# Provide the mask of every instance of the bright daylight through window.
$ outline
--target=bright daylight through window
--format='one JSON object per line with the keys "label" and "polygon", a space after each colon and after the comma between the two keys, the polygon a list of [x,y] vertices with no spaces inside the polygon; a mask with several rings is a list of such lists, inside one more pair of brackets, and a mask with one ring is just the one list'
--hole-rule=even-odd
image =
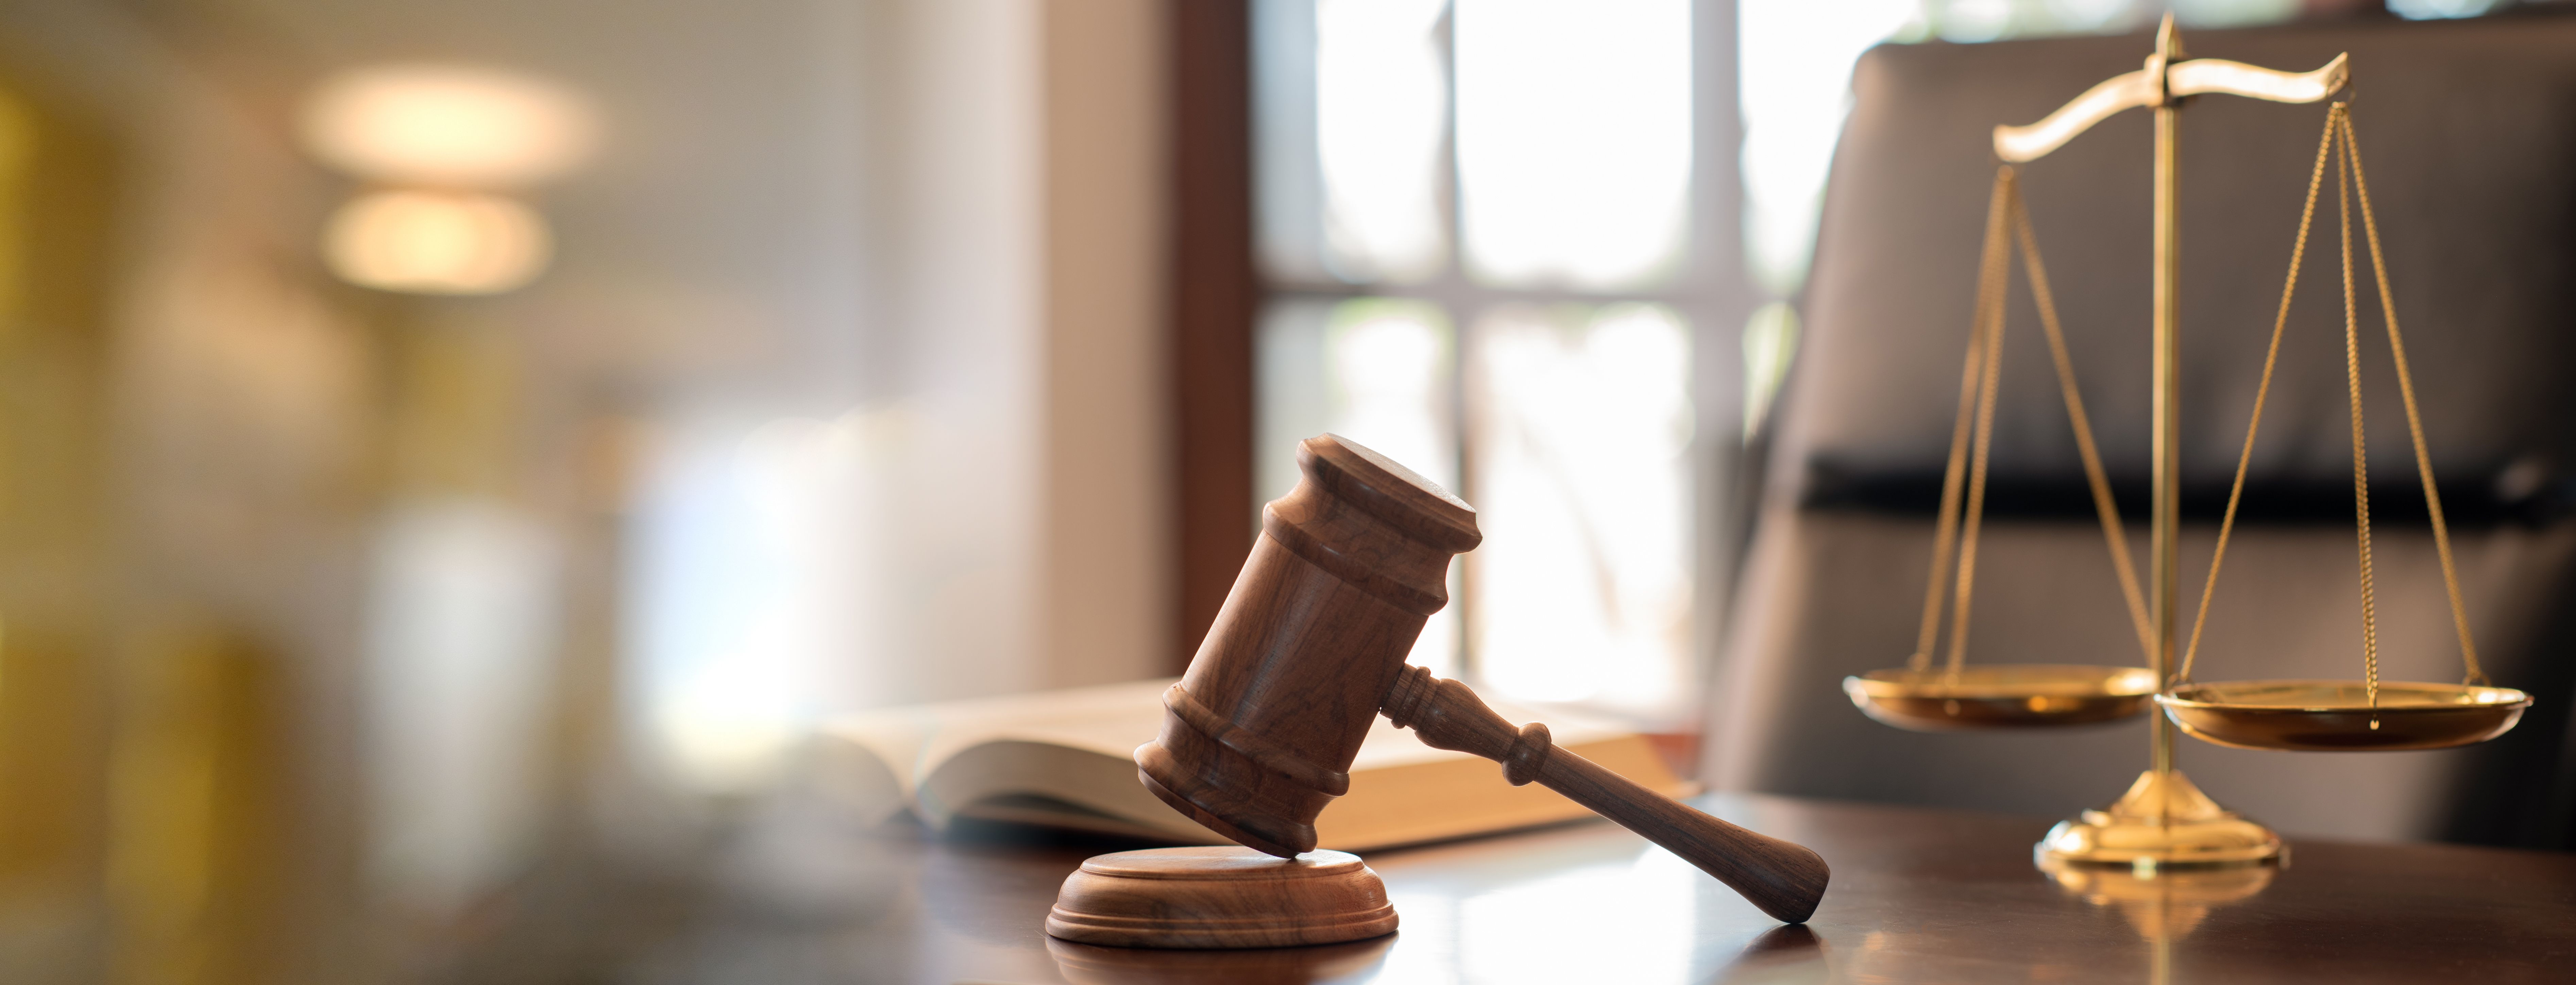
{"label": "bright daylight through window", "polygon": [[1683,712],[1692,636],[1691,332],[1666,295],[1687,252],[1693,163],[1692,5],[1686,0],[1637,0],[1581,5],[1499,0],[1268,0],[1257,9],[1262,254],[1271,290],[1259,340],[1259,498],[1269,500],[1295,484],[1294,442],[1322,431],[1340,433],[1400,460],[1476,504],[1487,539],[1452,572],[1453,605],[1430,622],[1411,659],[1523,700],[1582,701],[1652,717]]}
{"label": "bright daylight through window", "polygon": [[[1976,42],[2037,35],[2134,31],[2166,8],[2140,0],[1739,0],[1735,4],[1668,0],[1257,0],[1255,10],[1258,247],[1268,294],[1258,344],[1257,498],[1267,501],[1294,486],[1294,442],[1323,430],[1342,434],[1390,454],[1476,504],[1487,540],[1452,572],[1453,605],[1431,621],[1411,659],[1519,700],[1583,702],[1653,720],[1687,714],[1697,626],[1696,520],[1710,499],[1703,465],[1758,434],[1798,348],[1798,312],[1824,190],[1858,58],[1878,42]],[[2287,0],[2174,0],[2184,23],[2233,26],[2283,20],[2299,8]],[[1741,376],[1694,376],[1694,343],[1730,349]],[[2405,17],[2458,16],[2486,0],[2412,0],[2391,7]],[[1695,152],[1733,154],[1741,189],[1693,186],[1725,171]],[[1693,51],[1710,36],[1708,16],[1733,17],[1733,50]],[[1692,243],[1713,228],[1741,237],[1741,268],[1725,243]],[[1741,142],[1709,141],[1708,120],[1741,125]]]}

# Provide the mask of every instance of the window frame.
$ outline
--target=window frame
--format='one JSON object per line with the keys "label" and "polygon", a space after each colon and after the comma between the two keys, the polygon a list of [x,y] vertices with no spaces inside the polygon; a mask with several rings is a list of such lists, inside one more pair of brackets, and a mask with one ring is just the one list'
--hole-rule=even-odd
{"label": "window frame", "polygon": [[[1330,304],[1373,297],[1422,301],[1445,311],[1452,327],[1450,412],[1457,423],[1460,498],[1476,502],[1467,371],[1480,323],[1491,311],[1510,305],[1595,307],[1632,301],[1663,306],[1682,319],[1693,346],[1689,390],[1695,415],[1691,450],[1693,629],[1685,686],[1695,691],[1680,703],[1694,711],[1718,649],[1753,492],[1730,484],[1744,461],[1741,332],[1746,319],[1766,297],[1750,282],[1742,242],[1741,127],[1736,70],[1736,6],[1733,0],[1691,0],[1692,159],[1684,241],[1672,274],[1658,283],[1613,290],[1508,286],[1480,282],[1466,272],[1459,175],[1454,8],[1443,12],[1435,29],[1447,86],[1437,195],[1447,246],[1438,274],[1415,283],[1359,282],[1281,274],[1259,263],[1258,227],[1251,228],[1253,307],[1245,332],[1255,355],[1261,315],[1282,303]],[[1461,649],[1456,663],[1472,682],[1478,674],[1473,563],[1460,570]],[[1259,505],[1248,474],[1243,486],[1253,529],[1258,530]],[[1262,39],[1248,38],[1246,79],[1251,79]],[[1246,2],[1246,28],[1258,30],[1263,17]],[[1257,101],[1247,115],[1251,133],[1263,125]],[[1247,383],[1259,376],[1247,359]],[[1248,162],[1260,166],[1257,149]]]}

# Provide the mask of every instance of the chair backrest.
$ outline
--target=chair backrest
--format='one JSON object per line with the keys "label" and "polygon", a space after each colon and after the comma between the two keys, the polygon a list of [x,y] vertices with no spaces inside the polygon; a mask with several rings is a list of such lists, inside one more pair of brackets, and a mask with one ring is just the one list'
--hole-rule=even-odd
{"label": "chair backrest", "polygon": [[[1774,419],[1763,495],[1712,710],[1710,780],[1723,787],[2061,814],[2110,799],[2145,762],[2143,722],[2059,733],[1913,735],[1865,721],[1835,686],[1843,675],[1900,664],[1912,649],[1973,297],[1977,253],[1992,175],[1991,127],[2034,121],[2095,82],[2138,66],[2151,43],[2131,36],[1965,45],[1884,46],[1864,57],[1826,200],[1802,349]],[[2568,710],[2576,695],[2576,363],[2576,17],[2527,16],[2441,24],[2360,23],[2185,34],[2188,53],[2302,71],[2351,54],[2354,116],[2443,502],[2455,528],[2472,623],[2491,676],[2534,693],[2537,704],[2517,732],[2471,751],[2337,756],[2244,752],[2184,741],[2182,765],[2219,800],[2290,832],[2567,846],[2576,805]],[[2330,174],[2196,678],[2359,677],[2361,667],[2337,217]],[[2217,96],[2198,98],[2181,113],[2182,578],[2186,629],[2240,447],[2326,110]],[[1970,660],[2143,664],[2120,601],[2034,312],[2016,266]],[[2144,547],[2150,409],[2149,258],[2151,120],[2133,111],[2020,171],[2085,398],[2137,549]],[[2456,681],[2460,667],[2357,216],[2355,240],[2385,678]]]}

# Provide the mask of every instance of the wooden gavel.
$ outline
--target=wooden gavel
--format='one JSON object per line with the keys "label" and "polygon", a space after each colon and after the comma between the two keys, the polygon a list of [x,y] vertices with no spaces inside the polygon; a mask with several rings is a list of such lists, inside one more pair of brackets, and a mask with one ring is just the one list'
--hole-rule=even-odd
{"label": "wooden gavel", "polygon": [[1167,714],[1159,737],[1135,750],[1140,779],[1159,798],[1211,829],[1260,851],[1290,859],[1317,846],[1313,821],[1331,799],[1348,791],[1348,768],[1379,711],[1429,744],[1497,760],[1513,785],[1538,782],[1685,858],[1784,923],[1804,923],[1817,906],[1829,880],[1828,865],[1812,850],[1740,828],[1672,800],[1554,745],[1544,724],[1515,727],[1495,714],[1465,685],[1403,662],[1430,615],[1445,606],[1448,561],[1480,543],[1474,509],[1408,469],[1353,442],[1328,434],[1300,442],[1301,483],[1263,510],[1263,532],[1183,679],[1164,695]]}

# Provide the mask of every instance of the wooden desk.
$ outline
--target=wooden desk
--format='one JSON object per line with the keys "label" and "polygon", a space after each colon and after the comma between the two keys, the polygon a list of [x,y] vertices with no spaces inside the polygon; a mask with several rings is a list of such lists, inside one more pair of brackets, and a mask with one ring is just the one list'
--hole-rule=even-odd
{"label": "wooden desk", "polygon": [[1399,933],[1379,941],[1267,952],[1159,952],[1087,947],[1048,940],[1039,929],[1056,887],[1086,851],[953,842],[889,844],[879,857],[888,901],[856,934],[857,980],[900,982],[1953,982],[2576,982],[2576,855],[2417,845],[2387,846],[2298,841],[2284,871],[2172,872],[2144,881],[2123,870],[2076,875],[2074,889],[2031,867],[2030,849],[2049,821],[1777,798],[1719,796],[1697,802],[1713,814],[1814,847],[1834,866],[1834,886],[1807,928],[1782,927],[1680,860],[1605,822],[1371,856],[1404,920]]}

